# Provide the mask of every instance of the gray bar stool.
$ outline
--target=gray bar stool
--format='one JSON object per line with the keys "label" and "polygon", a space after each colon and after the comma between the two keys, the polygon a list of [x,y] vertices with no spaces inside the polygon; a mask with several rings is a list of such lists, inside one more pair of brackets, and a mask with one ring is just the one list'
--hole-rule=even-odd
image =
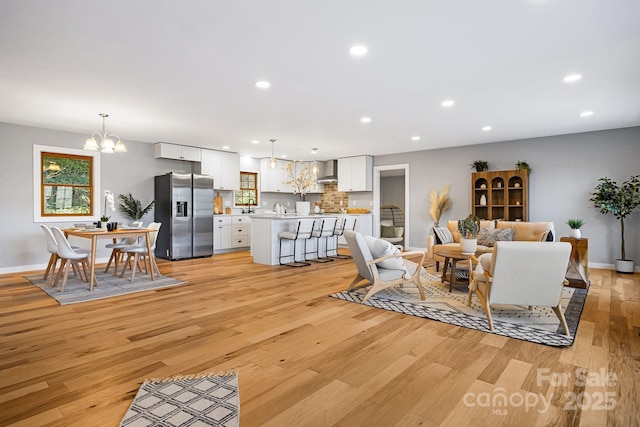
{"label": "gray bar stool", "polygon": [[[332,258],[328,257],[327,251],[328,245],[327,238],[333,237],[337,222],[337,218],[328,217],[321,220],[320,228],[313,230],[311,237],[316,239],[316,246],[315,251],[309,252],[306,251],[306,242],[305,242],[305,260],[323,263],[326,262],[333,262]],[[324,258],[320,256],[320,241],[321,237],[324,240],[325,254]],[[309,259],[306,258],[308,254],[316,254],[315,258]]]}
{"label": "gray bar stool", "polygon": [[[278,233],[279,241],[279,264],[294,267],[308,266],[310,263],[303,261],[296,261],[296,244],[298,240],[311,238],[314,226],[315,220],[311,219],[299,219],[296,224],[296,231],[285,231]],[[287,255],[283,255],[282,246],[283,239],[293,243],[293,251]],[[285,263],[281,262],[283,258],[293,258],[292,262]],[[306,240],[305,241],[305,249],[306,247]]]}
{"label": "gray bar stool", "polygon": [[[338,241],[339,237],[343,235],[345,231],[355,231],[357,223],[357,217],[353,216],[348,216],[342,218],[338,221],[333,233],[332,238],[334,244],[332,248],[327,247],[326,251],[329,258],[344,259],[348,259],[352,257],[350,255],[346,255],[339,254],[338,249]],[[331,251],[332,255],[328,255]]]}

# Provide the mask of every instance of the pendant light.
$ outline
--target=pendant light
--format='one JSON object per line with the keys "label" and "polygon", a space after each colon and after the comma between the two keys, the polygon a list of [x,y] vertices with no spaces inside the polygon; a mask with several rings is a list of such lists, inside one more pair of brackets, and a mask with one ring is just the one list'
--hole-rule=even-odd
{"label": "pendant light", "polygon": [[312,169],[312,173],[313,175],[317,175],[319,170],[318,165],[316,160],[317,148],[312,148],[312,153],[314,157],[313,160]]}
{"label": "pendant light", "polygon": [[277,164],[277,162],[274,155],[274,144],[276,140],[271,138],[272,148],[271,152],[272,151],[271,155],[270,164],[271,169],[275,169]]}

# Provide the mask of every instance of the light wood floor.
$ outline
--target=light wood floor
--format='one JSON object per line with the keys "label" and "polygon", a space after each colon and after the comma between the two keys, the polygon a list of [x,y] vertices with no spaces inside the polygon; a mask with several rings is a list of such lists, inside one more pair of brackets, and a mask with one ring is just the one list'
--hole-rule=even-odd
{"label": "light wood floor", "polygon": [[241,426],[472,426],[493,425],[626,426],[639,425],[640,381],[640,275],[619,275],[609,270],[590,270],[592,284],[574,345],[570,348],[557,349],[337,300],[326,295],[344,289],[356,272],[352,260],[301,268],[271,267],[254,264],[247,251],[204,259],[159,263],[161,273],[189,282],[182,286],[82,304],[61,306],[18,274],[0,275],[0,426],[117,426],[143,379],[239,369]]}

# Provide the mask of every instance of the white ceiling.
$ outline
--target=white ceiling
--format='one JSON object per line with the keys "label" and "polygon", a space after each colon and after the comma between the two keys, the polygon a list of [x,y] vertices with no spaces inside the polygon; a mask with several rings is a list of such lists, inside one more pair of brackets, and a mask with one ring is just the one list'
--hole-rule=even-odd
{"label": "white ceiling", "polygon": [[[276,156],[311,160],[310,148],[318,147],[318,160],[350,155],[374,155],[633,126],[640,126],[640,0],[321,0],[108,0],[1,0],[0,5],[0,121],[84,133],[101,128],[99,113],[108,113],[107,129],[127,140],[151,142],[164,141],[217,149],[227,144],[233,152],[269,157],[274,137]],[[362,58],[350,56],[347,50],[355,44],[365,44],[370,51]],[[573,84],[563,83],[564,76],[579,72],[584,78]],[[272,83],[270,90],[256,89],[253,82],[264,79]],[[454,107],[442,108],[443,99],[455,99]],[[593,110],[593,116],[581,119],[579,112]],[[362,115],[373,118],[370,124],[360,123]],[[494,128],[487,133],[480,130],[487,124]]]}

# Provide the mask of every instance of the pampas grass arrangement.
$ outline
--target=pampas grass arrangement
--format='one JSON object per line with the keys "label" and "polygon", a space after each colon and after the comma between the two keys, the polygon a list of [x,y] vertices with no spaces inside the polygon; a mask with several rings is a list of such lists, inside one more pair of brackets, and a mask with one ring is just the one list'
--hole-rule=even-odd
{"label": "pampas grass arrangement", "polygon": [[435,188],[432,188],[429,195],[430,205],[429,212],[433,219],[435,224],[435,226],[439,226],[439,222],[442,217],[446,211],[450,208],[451,204],[451,200],[448,194],[450,186],[446,185],[441,191],[439,195],[438,192]]}

